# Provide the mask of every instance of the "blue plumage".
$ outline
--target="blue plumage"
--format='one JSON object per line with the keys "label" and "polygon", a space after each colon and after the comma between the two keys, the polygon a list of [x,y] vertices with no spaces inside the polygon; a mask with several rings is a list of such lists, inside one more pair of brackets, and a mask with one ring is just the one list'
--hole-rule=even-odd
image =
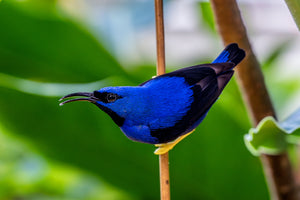
{"label": "blue plumage", "polygon": [[104,92],[117,94],[123,97],[118,100],[118,104],[110,103],[105,103],[101,101],[97,101],[97,104],[104,106],[113,111],[120,117],[125,119],[124,123],[120,126],[123,132],[130,138],[137,141],[150,143],[154,144],[159,142],[158,138],[152,137],[151,134],[151,130],[155,130],[173,126],[186,114],[190,107],[193,100],[193,92],[183,77],[165,77],[161,78],[156,78],[139,87],[109,87],[98,90],[97,92],[102,93]]}
{"label": "blue plumage", "polygon": [[91,93],[74,93],[61,98],[63,99],[75,96],[83,96],[88,98],[80,98],[68,100],[60,104],[62,104],[74,101],[88,101],[93,103],[109,115],[114,121],[119,126],[126,136],[133,140],[146,143],[155,144],[166,143],[174,140],[179,137],[188,133],[198,126],[204,118],[210,108],[217,99],[233,74],[232,68],[236,65],[243,59],[245,55],[244,51],[238,48],[237,44],[231,44],[225,48],[223,52],[218,56],[212,64],[198,65],[182,69],[156,77],[145,82],[138,86],[132,87],[128,86],[120,87],[106,87]]}

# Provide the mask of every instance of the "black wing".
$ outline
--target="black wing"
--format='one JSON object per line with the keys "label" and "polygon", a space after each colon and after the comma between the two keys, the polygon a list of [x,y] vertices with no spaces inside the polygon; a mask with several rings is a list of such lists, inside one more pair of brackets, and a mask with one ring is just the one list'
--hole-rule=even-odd
{"label": "black wing", "polygon": [[233,74],[234,63],[217,63],[215,64],[207,64],[194,66],[182,69],[166,74],[156,77],[155,79],[168,76],[170,77],[175,76],[180,77],[184,77],[187,83],[192,87],[194,100],[189,110],[185,116],[172,127],[165,128],[161,129],[151,130],[151,135],[159,139],[160,143],[164,143],[172,141],[181,135],[183,135],[193,130],[203,119],[210,108],[217,99],[226,85],[229,81]]}

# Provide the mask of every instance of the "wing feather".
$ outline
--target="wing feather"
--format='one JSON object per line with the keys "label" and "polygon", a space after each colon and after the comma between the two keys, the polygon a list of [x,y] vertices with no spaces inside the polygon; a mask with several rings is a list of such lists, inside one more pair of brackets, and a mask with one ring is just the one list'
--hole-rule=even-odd
{"label": "wing feather", "polygon": [[233,74],[233,70],[231,70],[234,64],[230,63],[219,63],[217,64],[211,64],[199,65],[186,68],[182,69],[166,74],[160,76],[155,78],[170,76],[169,77],[175,76],[180,77],[184,77],[186,81],[191,87],[193,91],[193,102],[189,110],[184,117],[175,124],[175,126],[159,129],[151,130],[151,135],[157,138],[162,143],[168,142],[173,140],[180,136],[185,134],[189,132],[195,128],[204,118],[206,114],[213,104],[217,99],[226,85],[229,81]]}

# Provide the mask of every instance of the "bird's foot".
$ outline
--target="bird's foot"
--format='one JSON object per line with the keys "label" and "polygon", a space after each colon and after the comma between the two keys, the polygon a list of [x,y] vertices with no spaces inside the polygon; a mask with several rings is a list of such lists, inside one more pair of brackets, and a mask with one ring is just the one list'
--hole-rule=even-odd
{"label": "bird's foot", "polygon": [[159,155],[166,153],[172,149],[174,149],[172,148],[182,140],[193,132],[194,132],[195,129],[190,132],[186,134],[179,137],[173,141],[166,143],[159,144],[155,144],[156,147],[158,147],[154,152],[154,154]]}

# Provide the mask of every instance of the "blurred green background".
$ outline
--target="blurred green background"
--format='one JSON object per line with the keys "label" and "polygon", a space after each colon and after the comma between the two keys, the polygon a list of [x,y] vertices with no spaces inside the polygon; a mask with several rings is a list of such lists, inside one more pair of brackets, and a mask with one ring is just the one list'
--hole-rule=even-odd
{"label": "blurred green background", "polygon": [[[136,85],[152,77],[155,73],[155,47],[154,10],[152,1],[134,1],[125,3],[121,1],[108,2],[55,0],[1,0],[0,5],[0,199],[7,200],[15,199],[106,200],[147,200],[159,198],[159,184],[158,157],[153,154],[154,146],[136,143],[127,139],[109,117],[94,106],[84,102],[58,107],[58,99],[65,94],[78,91],[92,91],[108,85]],[[259,159],[251,155],[244,145],[243,136],[251,127],[236,83],[233,79],[227,87],[204,121],[193,134],[180,143],[170,154],[171,195],[173,200],[180,199],[239,199],[248,200],[269,198]],[[175,20],[177,25],[181,23],[184,30],[191,30],[189,23],[172,18],[174,10],[178,5],[171,1],[166,1],[166,45],[168,70],[199,63],[210,62],[223,48],[215,30],[209,3],[200,1],[192,1],[195,13],[192,17],[197,18],[192,27],[197,27],[195,33],[181,31],[180,26],[172,26]],[[267,83],[276,108],[282,118],[300,104],[295,100],[299,95],[300,82],[293,67],[293,53],[284,54],[295,51],[293,44],[300,43],[293,30],[277,37],[276,43],[269,42],[269,49],[257,47],[264,46],[258,42],[253,45],[258,48],[258,56],[262,64]],[[254,22],[250,28],[251,36],[256,37],[255,27]],[[249,8],[247,3],[242,5],[242,11]],[[192,43],[200,49],[187,45]],[[264,32],[265,36],[273,32]],[[135,35],[135,30],[141,34]],[[177,34],[181,36],[174,39]]]}

